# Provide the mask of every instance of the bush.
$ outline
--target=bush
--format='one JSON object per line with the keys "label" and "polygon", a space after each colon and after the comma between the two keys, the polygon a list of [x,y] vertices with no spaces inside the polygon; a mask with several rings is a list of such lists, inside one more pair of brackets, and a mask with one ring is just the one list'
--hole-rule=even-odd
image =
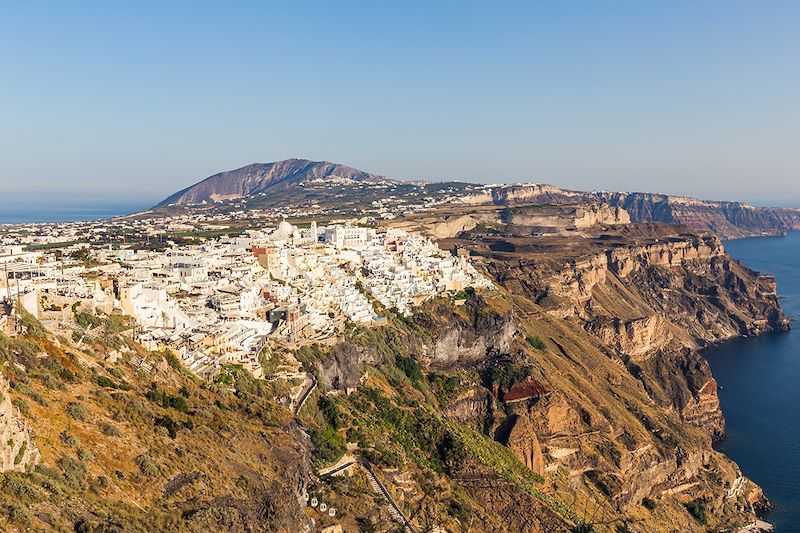
{"label": "bush", "polygon": [[74,488],[82,488],[86,474],[86,470],[84,465],[81,461],[67,457],[63,457],[56,462],[62,471],[67,484]]}
{"label": "bush", "polygon": [[24,455],[27,450],[27,442],[23,441],[14,459],[14,465],[19,465],[24,457]]}
{"label": "bush", "polygon": [[421,368],[418,362],[411,357],[407,357],[398,355],[395,358],[395,363],[398,368],[403,371],[412,383],[418,384],[422,376]]}
{"label": "bush", "polygon": [[77,420],[84,421],[88,418],[88,413],[86,409],[83,405],[78,402],[70,402],[67,406],[66,410],[69,415],[73,418]]}
{"label": "bush", "polygon": [[13,523],[24,524],[28,524],[31,520],[30,516],[24,507],[13,503],[5,505],[5,515],[8,521]]}
{"label": "bush", "polygon": [[108,377],[104,376],[101,375],[96,378],[96,381],[99,386],[107,388],[116,388],[116,383]]}
{"label": "bush", "polygon": [[338,429],[340,426],[340,418],[341,414],[335,401],[332,399],[324,395],[320,395],[317,400],[317,404],[318,408],[327,421],[334,429]]}
{"label": "bush", "polygon": [[686,509],[693,517],[697,522],[703,525],[707,525],[707,515],[705,505],[702,499],[696,499],[686,504],[685,505]]}
{"label": "bush", "polygon": [[529,345],[538,350],[544,351],[547,347],[542,339],[535,335],[531,335],[526,338]]}
{"label": "bush", "polygon": [[33,502],[39,500],[37,492],[25,477],[13,474],[6,474],[2,480],[2,488],[5,493],[13,496],[16,501],[21,503],[26,502]]}
{"label": "bush", "polygon": [[31,416],[30,408],[28,404],[24,399],[20,398],[16,398],[12,400],[12,404],[24,415],[27,417]]}
{"label": "bush", "polygon": [[520,366],[507,357],[502,357],[491,362],[482,372],[482,382],[487,388],[492,389],[497,385],[507,389],[513,384],[523,380],[531,375],[531,369],[527,366]]}
{"label": "bush", "polygon": [[83,461],[90,461],[94,460],[94,457],[92,453],[87,450],[83,448],[79,448],[77,451],[77,455],[80,460]]}
{"label": "bush", "polygon": [[650,498],[646,497],[642,500],[642,505],[649,510],[654,510],[656,507],[656,501]]}
{"label": "bush", "polygon": [[146,476],[151,477],[156,476],[159,472],[158,466],[147,454],[143,454],[136,457],[136,463],[142,473]]}
{"label": "bush", "polygon": [[313,446],[313,458],[316,463],[321,464],[331,463],[339,459],[345,453],[346,447],[344,438],[332,428],[328,427],[323,430],[315,429],[310,430],[310,434]]}
{"label": "bush", "polygon": [[60,440],[64,443],[69,447],[73,449],[77,449],[80,447],[80,443],[79,439],[75,436],[70,434],[66,431],[61,432],[59,436]]}
{"label": "bush", "polygon": [[103,433],[105,435],[113,437],[119,437],[121,434],[120,430],[117,427],[110,423],[106,422],[101,425],[101,430]]}
{"label": "bush", "polygon": [[168,416],[157,418],[155,423],[157,427],[162,427],[166,429],[168,434],[170,438],[175,439],[177,436],[178,426],[174,420]]}
{"label": "bush", "polygon": [[172,408],[185,413],[188,409],[188,404],[183,395],[172,395],[164,391],[158,389],[156,385],[152,384],[150,389],[146,395],[148,399],[165,408]]}
{"label": "bush", "polygon": [[40,394],[33,389],[27,384],[20,381],[12,381],[12,387],[20,393],[25,395],[29,397],[42,406],[47,407],[48,403]]}
{"label": "bush", "polygon": [[460,379],[458,376],[433,373],[428,373],[428,379],[435,396],[441,407],[445,407],[456,397],[460,383]]}

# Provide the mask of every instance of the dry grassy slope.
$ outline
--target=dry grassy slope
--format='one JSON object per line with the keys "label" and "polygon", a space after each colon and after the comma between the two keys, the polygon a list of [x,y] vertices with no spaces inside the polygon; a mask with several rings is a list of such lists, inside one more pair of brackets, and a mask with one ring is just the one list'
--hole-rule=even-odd
{"label": "dry grassy slope", "polygon": [[[710,527],[728,527],[749,522],[753,516],[748,498],[758,489],[745,480],[742,492],[729,499],[723,495],[737,476],[737,466],[712,449],[710,433],[687,423],[675,409],[665,409],[654,402],[641,382],[625,366],[623,358],[573,322],[552,316],[526,296],[502,291],[473,296],[460,308],[441,300],[429,304],[409,324],[395,320],[389,327],[357,332],[342,344],[321,349],[311,361],[328,383],[346,383],[368,372],[363,387],[382,390],[398,413],[441,413],[459,428],[480,428],[486,436],[459,462],[448,465],[444,472],[433,471],[424,463],[442,444],[434,442],[431,447],[397,447],[396,442],[409,432],[396,433],[385,421],[362,417],[372,409],[357,392],[351,397],[332,391],[344,416],[340,431],[352,441],[351,427],[369,426],[366,450],[378,450],[378,464],[409,473],[414,481],[404,502],[412,513],[426,492],[425,483],[436,479],[435,497],[443,503],[436,516],[453,531],[485,531],[451,509],[467,509],[466,516],[484,516],[483,523],[512,524],[515,531],[567,531],[580,521],[595,522],[594,531],[611,531],[626,522],[634,531],[705,531],[683,505],[697,499],[703,500]],[[542,448],[544,483],[520,484],[495,462],[475,460],[491,450],[488,438],[504,441],[503,433],[525,426],[516,438],[517,449]],[[518,380],[525,374],[542,383],[548,392],[543,396],[505,404],[492,398],[486,370],[494,366],[505,369]],[[453,397],[443,398],[436,394],[436,378],[428,374],[412,384],[398,371],[400,358],[411,356],[435,375],[456,376],[459,384]],[[547,504],[526,493],[526,487],[549,494],[554,505]],[[528,338],[542,338],[544,346],[536,349]],[[340,499],[337,505],[353,514],[358,512]],[[656,506],[650,511],[642,505],[648,497]],[[386,460],[386,448],[402,460]],[[512,328],[511,340],[496,333]],[[426,419],[426,429],[436,426],[432,419]],[[475,358],[476,348],[484,352],[480,360]],[[344,354],[349,362],[345,367],[340,364]]]}
{"label": "dry grassy slope", "polygon": [[[3,373],[11,379],[13,396],[26,414],[42,456],[41,464],[29,473],[0,475],[0,530],[95,531],[201,531],[217,530],[284,531],[311,530],[298,499],[307,475],[308,442],[296,428],[290,414],[276,407],[254,383],[244,380],[239,394],[209,387],[127,341],[131,353],[112,366],[100,357],[110,349],[98,343],[78,349],[69,343],[52,339],[47,333],[33,336],[2,341]],[[152,374],[136,370],[129,362],[133,354],[146,357],[157,367]],[[176,435],[172,439],[167,428],[166,418],[175,422]],[[163,396],[147,395],[153,384]]]}

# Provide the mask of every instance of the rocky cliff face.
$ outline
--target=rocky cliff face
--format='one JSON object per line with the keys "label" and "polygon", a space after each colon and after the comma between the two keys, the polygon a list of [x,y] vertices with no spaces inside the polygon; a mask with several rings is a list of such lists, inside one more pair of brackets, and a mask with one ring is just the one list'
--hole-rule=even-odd
{"label": "rocky cliff face", "polygon": [[[462,307],[440,299],[429,302],[412,318],[385,328],[365,330],[319,353],[320,382],[337,394],[347,412],[370,413],[369,407],[343,394],[350,386],[385,391],[379,409],[394,425],[432,409],[452,428],[466,428],[506,447],[532,478],[520,484],[521,474],[489,448],[479,447],[473,433],[466,441],[452,435],[433,446],[439,451],[454,439],[467,449],[461,460],[448,459],[443,476],[426,469],[427,455],[405,442],[404,478],[437,480],[439,500],[457,493],[469,497],[469,514],[487,524],[502,524],[520,531],[568,531],[581,523],[592,523],[596,531],[613,531],[624,524],[634,531],[662,532],[706,530],[686,509],[685,504],[701,505],[710,516],[708,528],[729,529],[751,522],[762,499],[758,488],[739,473],[737,466],[712,448],[712,441],[725,430],[714,378],[696,348],[731,336],[787,327],[775,294],[774,283],[729,259],[717,237],[676,233],[667,227],[620,227],[613,231],[606,228],[591,236],[539,238],[507,236],[514,251],[493,251],[483,238],[466,234],[458,240],[500,284],[500,290],[472,295]],[[392,442],[439,431],[418,421],[386,441],[378,431],[365,445],[381,449],[377,442]],[[427,490],[414,483],[402,485],[409,509],[420,504],[413,497]],[[423,370],[417,373],[407,360],[417,361]],[[448,378],[458,386],[442,388]],[[437,391],[435,400],[422,391]],[[411,376],[414,387],[402,380]]]}
{"label": "rocky cliff face", "polygon": [[637,223],[657,222],[684,225],[696,231],[711,231],[724,238],[736,238],[755,235],[778,235],[794,229],[800,229],[800,210],[783,208],[760,208],[737,202],[706,201],[687,197],[645,193],[589,192],[571,191],[547,185],[532,184],[500,186],[464,196],[462,201],[467,204],[519,205],[524,204],[571,204],[583,202],[599,202],[622,208],[630,214],[631,221]]}
{"label": "rocky cliff face", "polygon": [[499,214],[502,222],[511,226],[521,228],[531,228],[532,231],[575,230],[590,228],[600,225],[608,225],[629,224],[631,220],[627,212],[621,208],[602,203],[589,203],[565,206],[542,206],[520,207],[506,209]]}
{"label": "rocky cliff face", "polygon": [[[717,394],[717,384],[697,348],[734,336],[788,328],[777,298],[774,280],[750,270],[728,257],[717,236],[684,234],[662,226],[633,226],[626,230],[598,232],[587,238],[524,238],[507,236],[503,251],[495,251],[477,236],[463,235],[460,244],[471,248],[485,267],[514,298],[519,307],[514,324],[520,336],[530,338],[531,332],[547,346],[544,351],[513,343],[511,351],[522,350],[516,364],[528,366],[528,375],[543,385],[539,392],[504,402],[501,386],[493,397],[503,407],[489,409],[476,402],[469,404],[499,442],[506,444],[524,464],[549,480],[563,479],[570,487],[603,495],[621,513],[645,520],[647,531],[699,530],[699,526],[675,508],[668,526],[640,513],[643,498],[684,503],[697,498],[735,524],[759,505],[758,488],[740,475],[735,465],[713,450],[710,443],[725,431]],[[741,483],[746,485],[737,500],[727,494]],[[467,405],[462,403],[458,418],[465,419]]]}
{"label": "rocky cliff face", "polygon": [[794,229],[800,229],[800,209],[760,208],[737,202],[720,202],[699,200],[693,198],[645,193],[596,193],[596,197],[613,205],[623,207],[631,213],[632,220],[636,222],[661,222],[681,224],[696,230],[713,232],[725,238],[735,238],[761,234],[778,235]]}
{"label": "rocky cliff face", "polygon": [[4,378],[0,377],[0,472],[18,471],[22,472],[32,469],[40,460],[40,453],[33,440],[31,432],[24,418],[17,408],[12,403],[7,382]]}

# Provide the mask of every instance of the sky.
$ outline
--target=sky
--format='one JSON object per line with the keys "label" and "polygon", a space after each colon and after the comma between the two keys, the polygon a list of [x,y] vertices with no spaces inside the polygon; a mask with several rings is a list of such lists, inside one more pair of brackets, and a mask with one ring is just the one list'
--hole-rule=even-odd
{"label": "sky", "polygon": [[800,1],[629,1],[473,2],[469,1],[337,2],[57,2],[0,0],[0,196],[68,199],[156,201],[211,174],[249,164],[295,157],[333,161],[390,177],[499,182],[536,181],[570,188],[660,192],[747,201],[760,205],[800,205]]}

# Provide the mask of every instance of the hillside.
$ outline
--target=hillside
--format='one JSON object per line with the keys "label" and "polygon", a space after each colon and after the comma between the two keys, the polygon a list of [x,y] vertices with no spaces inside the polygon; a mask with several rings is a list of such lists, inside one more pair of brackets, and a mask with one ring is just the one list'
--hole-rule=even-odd
{"label": "hillside", "polygon": [[[717,238],[662,224],[593,225],[569,236],[525,236],[501,216],[439,241],[440,246],[468,249],[477,265],[497,282],[496,288],[463,291],[429,300],[410,317],[382,308],[386,323],[374,327],[349,325],[334,342],[293,347],[273,344],[261,356],[268,380],[256,380],[239,367],[227,367],[211,384],[190,374],[170,352],[146,350],[128,337],[132,325],[124,316],[71,312],[76,326],[92,326],[92,336],[51,332],[23,312],[19,334],[0,334],[0,362],[9,386],[2,394],[13,406],[0,483],[0,528],[4,531],[318,531],[332,525],[347,531],[393,531],[405,519],[419,531],[656,532],[730,530],[752,523],[765,502],[759,488],[711,444],[725,429],[712,374],[696,349],[723,339],[787,328],[772,281],[731,260]],[[281,370],[299,361],[316,385],[294,411],[284,399],[296,383],[280,378]],[[304,495],[325,507],[305,505]]]}

